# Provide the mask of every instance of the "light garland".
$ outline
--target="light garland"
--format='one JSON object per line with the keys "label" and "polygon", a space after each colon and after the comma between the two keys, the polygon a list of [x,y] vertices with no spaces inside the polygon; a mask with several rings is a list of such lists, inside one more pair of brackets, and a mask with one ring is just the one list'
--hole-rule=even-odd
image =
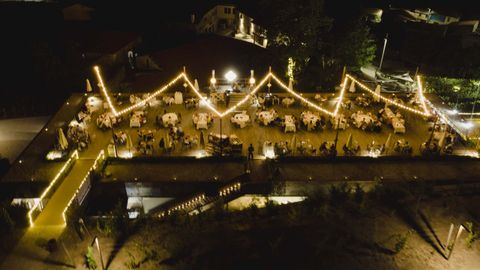
{"label": "light garland", "polygon": [[271,75],[271,73],[268,73],[262,80],[252,91],[239,102],[232,107],[226,110],[221,116],[222,117],[230,113],[240,106],[244,103],[248,101],[248,99],[252,97],[266,82]]}
{"label": "light garland", "polygon": [[423,92],[423,87],[420,78],[420,76],[417,76],[418,88],[418,92],[420,101],[423,107],[425,112],[429,114],[430,114],[426,105],[425,98]]}
{"label": "light garland", "polygon": [[183,78],[184,76],[185,81],[199,98],[199,99],[204,101],[208,108],[220,117],[222,117],[222,114],[219,112],[208,102],[206,97],[202,96],[202,95],[199,91],[191,82],[188,78],[185,73],[182,73]]}
{"label": "light garland", "polygon": [[[408,107],[393,100],[385,97],[380,94],[378,94],[351,76],[347,74],[346,76],[352,80],[353,82],[357,84],[363,89],[378,97],[387,103],[389,103],[405,110],[424,116],[430,116],[430,113],[427,111],[422,111]],[[419,93],[421,97],[423,94]]]}
{"label": "light garland", "polygon": [[343,100],[348,80],[352,80],[352,83],[358,84],[361,88],[384,101],[405,110],[424,116],[429,116],[431,115],[427,108],[426,99],[423,94],[423,88],[419,76],[417,76],[419,98],[424,111],[419,110],[406,106],[375,92],[348,74],[346,74],[338,99],[338,101],[333,112],[327,110],[308,100],[286,85],[274,74],[270,70],[269,72],[252,91],[239,102],[223,112],[219,111],[207,101],[207,97],[203,96],[200,92],[189,79],[185,72],[180,73],[180,74],[166,85],[151,94],[146,98],[135,104],[120,111],[117,111],[113,105],[107,90],[104,85],[98,66],[94,66],[99,80],[99,84],[115,117],[121,115],[146,104],[150,100],[165,91],[183,77],[186,83],[193,91],[197,95],[199,99],[205,101],[206,106],[219,117],[221,118],[229,114],[246,102],[271,78],[272,78],[285,90],[298,99],[317,110],[331,116],[336,116],[340,110],[340,106]]}
{"label": "light garland", "polygon": [[[291,94],[305,103],[306,103],[310,106],[318,110],[319,111],[323,112],[332,116],[335,116],[335,114],[323,108],[322,108],[315,104],[304,98],[300,95],[291,89],[287,86],[272,73],[268,74],[283,88]],[[341,102],[341,100],[338,101]]]}
{"label": "light garland", "polygon": [[74,199],[77,195],[84,183],[88,178],[93,170],[95,170],[97,167],[99,160],[104,158],[105,157],[104,152],[104,150],[101,150],[94,161],[93,165],[90,168],[72,197],[67,204],[62,213],[62,216],[65,224],[66,226],[66,213],[67,211]]}
{"label": "light garland", "polygon": [[349,78],[345,77],[343,82],[342,87],[339,98],[339,100],[336,105],[335,109],[333,113],[333,116],[336,116],[339,110],[341,103],[343,100],[343,98],[347,83],[348,79]]}
{"label": "light garland", "polygon": [[102,77],[100,73],[100,70],[98,66],[95,66],[94,69],[96,72],[97,78],[99,82],[99,85],[103,93],[107,100],[107,102],[110,108],[116,117],[118,114],[112,102],[111,101],[110,97],[108,94],[107,90],[104,85]]}
{"label": "light garland", "polygon": [[40,196],[40,200],[30,209],[27,215],[28,215],[28,218],[30,226],[31,227],[35,226],[33,221],[32,216],[33,211],[37,209],[40,203],[50,190],[63,173],[66,169],[71,163],[79,158],[78,150],[76,150],[71,154],[70,158],[69,158],[58,172],[54,178],[50,183],[49,185]]}
{"label": "light garland", "polygon": [[228,195],[234,192],[236,192],[240,190],[241,188],[241,182],[237,182],[235,183],[230,185],[221,189],[220,188],[219,195],[221,197],[223,197]]}

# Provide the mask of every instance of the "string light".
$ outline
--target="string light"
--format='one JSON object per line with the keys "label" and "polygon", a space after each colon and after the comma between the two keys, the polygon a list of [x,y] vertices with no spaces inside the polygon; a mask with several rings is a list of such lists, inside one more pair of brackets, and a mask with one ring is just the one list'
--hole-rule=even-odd
{"label": "string light", "polygon": [[[372,90],[348,74],[345,77],[339,96],[338,101],[333,112],[327,110],[306,99],[283,83],[283,82],[270,71],[252,91],[239,102],[223,112],[220,112],[208,102],[205,102],[206,106],[219,117],[221,118],[235,110],[246,102],[265,84],[268,79],[272,78],[285,90],[309,106],[315,109],[331,116],[335,116],[337,115],[344,97],[345,90],[349,79],[354,83],[358,84],[361,88],[374,95],[386,102],[411,112],[425,116],[431,115],[427,108],[426,99],[423,94],[423,88],[419,76],[417,77],[418,85],[418,92],[421,104],[424,110],[422,111],[408,107],[393,100],[385,97]],[[202,101],[208,101],[193,84],[189,79],[185,72],[180,73],[177,77],[170,82],[141,101],[118,112],[116,110],[113,105],[103,82],[98,66],[96,66],[95,69],[99,80],[99,84],[102,89],[103,93],[106,97],[107,101],[115,116],[119,116],[141,106],[145,106],[145,103],[165,91],[183,77],[186,83]]]}
{"label": "string light", "polygon": [[342,85],[342,88],[340,93],[339,100],[336,105],[335,109],[333,113],[333,116],[336,116],[339,110],[341,103],[343,100],[344,93],[345,91],[348,79],[346,76]]}
{"label": "string light", "polygon": [[[427,111],[422,111],[408,107],[395,101],[385,97],[368,88],[368,87],[361,83],[351,76],[347,74],[346,76],[352,80],[353,82],[357,84],[363,89],[378,97],[387,103],[389,103],[398,107],[414,113],[419,114],[425,116],[430,116],[430,113]],[[420,96],[423,96],[420,92],[419,93]]]}
{"label": "string light", "polygon": [[[283,88],[297,98],[301,100],[305,103],[312,107],[329,115],[334,116],[335,114],[323,108],[322,108],[315,104],[304,98],[300,95],[291,89],[287,86],[272,73],[268,74]],[[338,101],[341,102],[341,100]]]}
{"label": "string light", "polygon": [[104,150],[101,150],[94,161],[93,165],[90,168],[72,197],[71,198],[64,209],[62,213],[62,216],[65,224],[66,226],[66,213],[71,204],[76,197],[78,193],[90,175],[92,171],[96,169],[98,164],[99,160],[104,158],[105,156],[104,154]]}
{"label": "string light", "polygon": [[149,101],[157,96],[169,88],[179,80],[183,75],[184,77],[184,73],[181,73],[175,78],[166,85],[156,91],[148,96],[148,97],[126,108],[115,114],[115,116],[123,115],[124,114],[138,108],[143,106]]}
{"label": "string light", "polygon": [[117,116],[118,114],[115,108],[112,103],[109,95],[108,94],[107,90],[104,85],[102,77],[100,73],[100,70],[98,66],[95,66],[94,69],[96,72],[97,78],[99,82],[99,85],[103,93],[107,100],[107,102],[114,115]]}
{"label": "string light", "polygon": [[28,218],[30,226],[31,227],[35,226],[34,225],[32,215],[33,211],[35,211],[38,207],[43,199],[51,189],[63,173],[71,163],[79,158],[79,155],[77,150],[75,150],[71,155],[70,157],[65,163],[62,167],[57,173],[53,180],[51,181],[49,185],[40,196],[40,200],[29,210],[28,214]]}
{"label": "string light", "polygon": [[418,88],[418,92],[420,101],[423,107],[425,112],[429,114],[430,114],[427,108],[424,95],[423,92],[423,87],[420,78],[420,76],[417,76]]}

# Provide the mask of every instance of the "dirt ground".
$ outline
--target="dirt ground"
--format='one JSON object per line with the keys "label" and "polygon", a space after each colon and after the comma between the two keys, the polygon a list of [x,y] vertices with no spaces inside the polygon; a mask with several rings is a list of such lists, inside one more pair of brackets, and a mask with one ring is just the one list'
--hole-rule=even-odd
{"label": "dirt ground", "polygon": [[[223,213],[205,213],[202,221],[191,222],[183,220],[179,220],[162,223],[148,222],[139,231],[126,238],[114,241],[111,237],[107,237],[93,227],[89,228],[91,234],[100,236],[99,240],[105,265],[110,269],[129,269],[128,265],[144,269],[270,269],[274,268],[287,269],[442,269],[477,269],[480,264],[480,241],[475,241],[469,249],[465,241],[467,233],[463,232],[457,242],[449,260],[445,259],[445,244],[451,222],[455,225],[454,235],[459,225],[468,221],[474,221],[474,230],[479,231],[479,213],[476,207],[480,202],[480,195],[464,197],[447,196],[421,200],[418,204],[414,202],[408,205],[410,210],[381,206],[368,206],[369,210],[360,210],[352,205],[333,207],[319,207],[313,212],[307,210],[301,203],[269,209],[251,209],[227,214]],[[62,239],[75,261],[77,269],[86,269],[84,257],[87,246],[91,244],[92,238],[80,240],[77,233],[70,230],[64,233]],[[30,269],[68,269],[64,264],[70,262],[64,251],[58,251],[47,256],[48,264],[33,260]],[[402,236],[406,236],[405,246],[396,253],[395,248]],[[97,251],[94,251],[99,268],[100,262]],[[410,211],[418,207],[419,211]]]}

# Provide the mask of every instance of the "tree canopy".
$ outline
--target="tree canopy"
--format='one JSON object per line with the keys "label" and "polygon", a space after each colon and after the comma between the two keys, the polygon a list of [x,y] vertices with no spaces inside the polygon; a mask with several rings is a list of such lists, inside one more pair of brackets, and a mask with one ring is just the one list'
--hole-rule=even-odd
{"label": "tree canopy", "polygon": [[303,88],[310,88],[318,86],[325,88],[330,88],[339,83],[341,69],[345,65],[351,70],[358,70],[362,66],[372,62],[375,56],[376,48],[376,42],[364,18],[358,12],[346,19],[336,20],[334,16],[330,17],[325,9],[323,0],[307,0],[300,3],[286,0],[263,0],[259,3],[263,9],[269,11],[269,15],[261,20],[267,30],[269,52],[268,57],[270,63],[277,70],[283,70],[286,74],[289,57],[295,63],[293,74],[295,79]]}

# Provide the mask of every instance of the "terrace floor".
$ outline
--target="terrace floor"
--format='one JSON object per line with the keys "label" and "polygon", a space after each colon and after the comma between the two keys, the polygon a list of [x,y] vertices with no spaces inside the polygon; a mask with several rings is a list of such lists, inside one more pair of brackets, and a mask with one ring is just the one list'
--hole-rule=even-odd
{"label": "terrace floor", "polygon": [[[255,155],[262,155],[262,146],[265,141],[278,142],[287,141],[291,143],[294,135],[296,142],[305,141],[312,145],[315,149],[319,148],[320,144],[326,141],[334,141],[337,132],[328,124],[326,129],[321,131],[308,131],[302,127],[298,129],[296,133],[285,133],[282,128],[274,125],[264,126],[253,120],[258,107],[251,105],[247,111],[252,122],[244,128],[239,128],[230,122],[230,115],[225,117],[221,121],[217,116],[208,130],[202,130],[206,142],[208,133],[220,133],[220,121],[222,126],[222,134],[236,134],[243,143],[243,154],[247,155],[247,145],[252,144],[255,149]],[[430,137],[429,129],[433,124],[419,115],[400,110],[399,111],[405,118],[406,134],[393,134],[393,127],[383,124],[381,132],[367,132],[351,126],[344,130],[339,131],[337,151],[340,156],[344,154],[341,148],[346,142],[349,134],[358,142],[362,150],[366,149],[367,145],[373,141],[379,144],[384,144],[391,133],[391,147],[398,139],[405,139],[413,148],[413,155],[420,155],[420,145]],[[155,139],[153,156],[168,155],[159,150],[158,144],[159,140],[167,136],[169,129],[159,126],[155,122],[155,117],[163,115],[165,111],[181,114],[182,122],[176,126],[181,126],[186,135],[200,135],[200,131],[196,130],[192,120],[193,112],[209,112],[209,108],[201,107],[194,109],[187,109],[182,105],[174,105],[168,106],[154,105],[146,110],[147,123],[139,129],[153,130]],[[137,133],[139,128],[129,128],[129,116],[126,115],[124,120],[115,127],[115,131],[122,130],[129,134],[134,147],[130,150],[125,146],[119,146],[116,151],[119,156],[126,156],[126,152],[132,152],[133,156],[143,155],[134,149],[139,140]],[[299,120],[302,112],[307,110],[314,111],[315,109],[302,106],[297,102],[289,108],[279,105],[272,106],[280,116],[293,115]],[[88,128],[97,137],[112,137],[111,130],[101,130],[95,126],[94,120],[103,111],[101,110],[94,114]],[[365,112],[372,112],[375,116],[383,106],[379,105],[366,108],[353,105],[350,110],[339,111],[349,118],[352,113],[361,110]],[[177,146],[174,151],[167,154],[174,156],[198,156],[200,148],[186,149]],[[325,94],[329,99],[324,105],[326,109],[333,111],[337,98],[331,94]],[[224,105],[217,105],[217,110],[222,111],[226,109]],[[346,98],[355,98],[358,94],[350,94]],[[312,96],[305,94],[303,95],[313,101]],[[362,151],[360,155],[366,155],[366,151]],[[329,116],[324,114],[328,123]],[[288,94],[277,94],[282,97]],[[392,111],[397,110],[392,106]],[[395,151],[390,151],[391,156]]]}

